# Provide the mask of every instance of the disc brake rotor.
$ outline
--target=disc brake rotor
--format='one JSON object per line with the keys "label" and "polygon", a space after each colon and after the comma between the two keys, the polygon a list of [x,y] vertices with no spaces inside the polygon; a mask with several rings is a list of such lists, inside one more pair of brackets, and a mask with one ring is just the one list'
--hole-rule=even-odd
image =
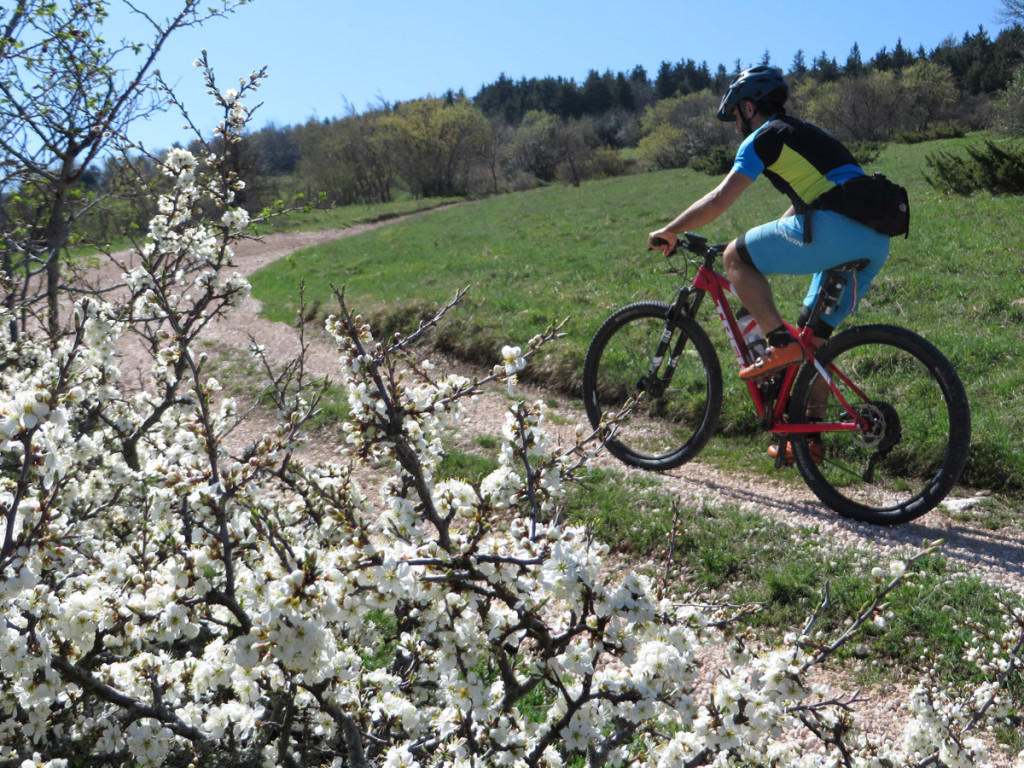
{"label": "disc brake rotor", "polygon": [[860,417],[866,424],[866,428],[857,433],[857,440],[865,446],[874,448],[881,453],[901,442],[902,433],[899,416],[895,408],[885,402],[872,402],[858,405],[855,410]]}

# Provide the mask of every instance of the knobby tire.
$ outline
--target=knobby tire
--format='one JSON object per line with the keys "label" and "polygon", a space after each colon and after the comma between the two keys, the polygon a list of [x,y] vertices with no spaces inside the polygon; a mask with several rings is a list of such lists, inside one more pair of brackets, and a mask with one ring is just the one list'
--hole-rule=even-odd
{"label": "knobby tire", "polygon": [[[818,350],[817,359],[827,370],[831,364],[849,378],[856,389],[830,372],[844,397],[871,425],[866,432],[821,432],[824,458],[816,464],[808,439],[792,439],[796,465],[808,486],[823,503],[845,517],[876,525],[896,525],[920,517],[940,503],[959,480],[967,460],[971,430],[970,410],[966,392],[954,368],[934,345],[911,331],[894,326],[871,325],[852,328],[836,335]],[[849,420],[832,392],[822,406],[823,380],[814,365],[805,364],[795,383],[789,411],[791,422],[805,422],[808,415],[816,415],[827,421]]]}

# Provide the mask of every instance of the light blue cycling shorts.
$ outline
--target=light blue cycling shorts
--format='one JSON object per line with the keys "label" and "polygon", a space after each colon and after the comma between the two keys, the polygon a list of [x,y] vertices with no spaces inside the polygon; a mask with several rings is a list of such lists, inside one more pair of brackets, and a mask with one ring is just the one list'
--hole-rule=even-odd
{"label": "light blue cycling shorts", "polygon": [[820,210],[812,212],[812,238],[810,243],[804,243],[805,215],[790,216],[753,228],[738,239],[737,246],[741,258],[764,274],[814,274],[804,302],[805,307],[813,306],[825,270],[858,259],[865,259],[867,263],[846,286],[835,310],[822,320],[834,328],[853,311],[888,258],[890,245],[889,237],[836,212]]}

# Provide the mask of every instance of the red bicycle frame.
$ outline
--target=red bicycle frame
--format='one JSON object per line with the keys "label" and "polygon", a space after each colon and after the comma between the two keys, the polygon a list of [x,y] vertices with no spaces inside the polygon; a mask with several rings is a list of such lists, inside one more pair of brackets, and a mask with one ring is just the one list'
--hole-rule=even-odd
{"label": "red bicycle frame", "polygon": [[[790,423],[786,416],[792,388],[801,366],[791,366],[782,373],[776,396],[767,396],[757,381],[746,382],[756,410],[768,430],[778,435],[817,433],[828,431],[861,431],[867,428],[867,422],[850,405],[835,384],[836,377],[866,401],[867,397],[845,376],[830,363],[827,368],[817,361],[810,327],[799,329],[784,323],[800,344],[806,360],[812,361],[849,417],[850,421],[803,423]],[[739,367],[752,363],[744,344],[741,332],[726,294],[735,296],[730,280],[703,263],[698,268],[691,287],[710,296],[728,338]]]}

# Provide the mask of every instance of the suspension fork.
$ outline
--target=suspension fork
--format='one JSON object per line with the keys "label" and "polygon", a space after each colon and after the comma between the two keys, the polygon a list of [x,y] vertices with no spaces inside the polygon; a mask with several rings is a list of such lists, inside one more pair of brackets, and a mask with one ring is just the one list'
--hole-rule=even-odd
{"label": "suspension fork", "polygon": [[654,397],[661,396],[671,380],[685,347],[687,336],[681,332],[676,340],[669,356],[667,365],[663,373],[659,373],[672,339],[673,331],[677,324],[678,318],[683,315],[694,316],[703,300],[704,291],[695,289],[691,284],[680,288],[676,298],[668,311],[664,328],[646,376],[639,383],[639,388]]}

